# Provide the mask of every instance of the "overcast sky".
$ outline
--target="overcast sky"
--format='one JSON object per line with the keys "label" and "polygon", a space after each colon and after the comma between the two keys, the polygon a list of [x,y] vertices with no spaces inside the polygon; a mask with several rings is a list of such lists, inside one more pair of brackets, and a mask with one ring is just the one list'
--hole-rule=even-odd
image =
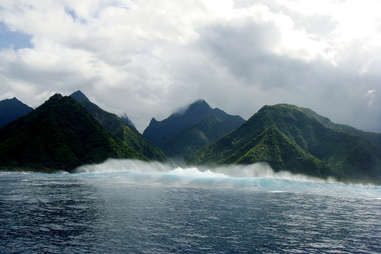
{"label": "overcast sky", "polygon": [[104,109],[118,114],[127,113],[140,130],[144,129],[152,117],[161,120],[175,110],[200,98],[204,99],[212,106],[248,118],[265,104],[288,103],[310,108],[336,122],[350,124],[361,129],[381,131],[381,1],[375,0],[309,0],[203,0],[159,0],[0,0],[0,99],[16,97],[35,108],[50,96],[57,92],[67,95],[78,89],[82,90],[88,97]]}

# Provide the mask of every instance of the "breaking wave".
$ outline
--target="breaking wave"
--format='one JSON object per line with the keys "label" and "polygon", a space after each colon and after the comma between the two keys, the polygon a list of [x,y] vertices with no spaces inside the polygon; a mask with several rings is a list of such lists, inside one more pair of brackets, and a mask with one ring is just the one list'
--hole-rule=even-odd
{"label": "breaking wave", "polygon": [[261,163],[246,165],[221,166],[212,168],[204,167],[180,166],[176,164],[153,162],[147,162],[135,160],[115,160],[113,159],[97,165],[88,165],[80,167],[76,171],[82,179],[91,178],[92,182],[97,179],[98,184],[109,184],[115,186],[129,184],[151,186],[171,187],[214,188],[230,188],[238,190],[261,191],[276,193],[282,192],[303,193],[307,193],[323,195],[372,198],[377,199],[381,198],[381,186],[353,184],[345,184],[337,182],[333,179],[324,180],[306,176],[293,174],[286,172],[274,172],[268,164]]}
{"label": "breaking wave", "polygon": [[[252,177],[261,178],[272,178],[293,180],[302,181],[323,181],[319,179],[303,175],[292,174],[286,171],[274,172],[270,166],[266,163],[259,163],[248,165],[233,165],[213,167],[207,167],[183,166],[173,163],[148,162],[137,160],[121,160],[111,159],[101,164],[87,165],[80,167],[75,171],[78,173],[105,173],[122,172],[126,171],[145,174],[158,174],[173,175],[194,178],[254,178]],[[333,179],[328,181],[334,181]]]}

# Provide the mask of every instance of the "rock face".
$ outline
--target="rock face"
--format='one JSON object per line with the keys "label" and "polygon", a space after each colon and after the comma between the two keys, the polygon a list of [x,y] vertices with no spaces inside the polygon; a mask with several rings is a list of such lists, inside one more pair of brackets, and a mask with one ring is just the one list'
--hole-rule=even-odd
{"label": "rock face", "polygon": [[108,158],[126,158],[147,159],[146,157],[134,149],[115,138],[109,133],[78,103],[70,97],[66,97],[56,94],[35,110],[29,114],[13,122],[0,130],[0,167],[7,170],[18,169],[28,169],[51,172],[58,170],[62,170],[71,171],[81,165],[91,163],[98,163],[102,162]]}
{"label": "rock face", "polygon": [[141,154],[148,159],[152,160],[163,161],[167,159],[163,152],[148,141],[135,129],[133,128],[116,115],[105,111],[95,104],[90,101],[81,91],[77,91],[70,95],[70,96],[83,106],[88,112],[91,115],[112,135],[120,140],[124,144],[132,148]]}
{"label": "rock face", "polygon": [[215,163],[219,164],[267,162],[277,171],[284,170],[323,178],[331,176],[343,181],[381,183],[381,150],[378,144],[379,134],[365,132],[343,125],[334,124],[327,118],[321,116],[309,109],[286,104],[280,104],[272,106],[264,106],[238,129],[220,139],[216,142],[207,146],[196,152],[189,161],[193,163]]}
{"label": "rock face", "polygon": [[33,111],[33,108],[30,107],[26,105],[20,101],[16,98],[11,98],[13,99],[7,99],[0,101],[0,128],[17,119]]}
{"label": "rock face", "polygon": [[198,100],[187,107],[171,115],[167,118],[161,121],[157,121],[153,118],[143,134],[146,137],[163,150],[169,157],[182,158],[190,155],[200,148],[214,141],[239,127],[245,121],[239,116],[230,115],[217,108],[213,109],[203,100]]}

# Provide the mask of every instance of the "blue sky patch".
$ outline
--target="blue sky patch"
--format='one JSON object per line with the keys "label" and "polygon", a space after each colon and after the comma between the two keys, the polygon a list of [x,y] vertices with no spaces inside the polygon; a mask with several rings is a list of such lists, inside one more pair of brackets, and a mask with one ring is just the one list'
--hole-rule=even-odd
{"label": "blue sky patch", "polygon": [[86,23],[86,21],[77,15],[75,11],[72,9],[66,8],[64,9],[67,14],[71,16],[74,21],[74,22],[78,22],[84,24]]}
{"label": "blue sky patch", "polygon": [[12,47],[17,50],[17,49],[28,48],[32,48],[31,40],[32,36],[25,34],[20,32],[12,31],[2,22],[0,22],[0,49],[3,48],[12,48]]}
{"label": "blue sky patch", "polygon": [[70,15],[73,19],[74,20],[78,19],[78,17],[75,12],[74,10],[67,8],[65,8],[65,12]]}

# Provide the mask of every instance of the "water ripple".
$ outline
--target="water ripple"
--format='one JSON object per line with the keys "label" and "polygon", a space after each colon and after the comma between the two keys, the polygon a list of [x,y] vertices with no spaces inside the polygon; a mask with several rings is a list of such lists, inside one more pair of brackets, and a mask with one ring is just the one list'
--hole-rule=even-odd
{"label": "water ripple", "polygon": [[[306,182],[277,179],[250,179],[222,178],[194,179],[190,180],[188,175],[179,176],[168,184],[151,184],[164,182],[155,176],[149,182],[143,173],[138,175],[123,171],[110,173],[57,174],[53,175],[43,174],[0,173],[0,253],[381,253],[381,201],[377,196],[380,192],[379,187],[371,186],[344,185],[336,183]],[[143,178],[141,185],[137,179]]]}

